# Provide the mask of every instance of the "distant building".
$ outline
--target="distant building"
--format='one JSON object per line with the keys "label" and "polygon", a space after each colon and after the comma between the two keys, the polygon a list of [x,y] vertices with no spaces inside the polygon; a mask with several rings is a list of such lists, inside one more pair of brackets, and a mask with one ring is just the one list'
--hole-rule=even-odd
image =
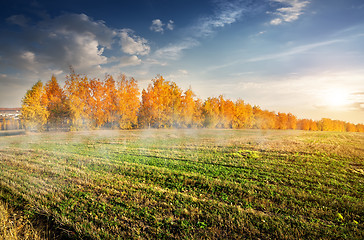
{"label": "distant building", "polygon": [[21,108],[0,108],[0,118],[13,119],[19,119],[21,112]]}
{"label": "distant building", "polygon": [[22,129],[22,124],[20,119],[21,109],[22,108],[0,108],[0,130],[13,130]]}

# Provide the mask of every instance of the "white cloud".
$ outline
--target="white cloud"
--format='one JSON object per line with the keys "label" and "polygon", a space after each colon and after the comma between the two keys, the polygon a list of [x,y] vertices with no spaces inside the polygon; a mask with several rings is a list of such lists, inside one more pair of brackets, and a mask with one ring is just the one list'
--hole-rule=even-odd
{"label": "white cloud", "polygon": [[140,60],[137,56],[133,55],[134,56],[124,56],[120,58],[120,64],[118,66],[122,67],[129,66],[133,66],[141,64],[141,58]]}
{"label": "white cloud", "polygon": [[187,70],[183,69],[179,69],[178,71],[174,71],[165,76],[165,78],[171,81],[177,82],[183,85],[179,86],[183,89],[187,88],[187,86],[182,86],[185,85],[186,85],[186,83],[185,81],[189,74]]}
{"label": "white cloud", "polygon": [[152,25],[150,26],[150,30],[155,32],[164,33],[165,30],[173,30],[174,28],[174,22],[173,20],[169,20],[167,24],[165,24],[159,19],[155,19],[152,21]]}
{"label": "white cloud", "polygon": [[[237,21],[242,16],[243,12],[247,10],[246,1],[240,0],[233,1],[216,1],[216,6],[214,14],[210,16],[201,18],[193,26],[188,28],[185,32],[190,35],[182,40],[181,40],[176,43],[171,44],[165,47],[159,49],[154,53],[153,57],[160,59],[164,59],[175,60],[181,57],[183,51],[198,46],[200,43],[198,39],[211,36],[216,32],[217,28],[222,28]],[[167,25],[167,29],[174,29],[174,23],[171,19]]]}
{"label": "white cloud", "polygon": [[23,53],[23,55],[22,53],[20,57],[26,61],[30,62],[30,63],[34,62],[35,58],[35,54],[33,52],[27,51]]}
{"label": "white cloud", "polygon": [[123,52],[132,55],[145,55],[149,54],[150,50],[150,47],[147,40],[141,37],[134,35],[132,30],[128,29],[124,29],[118,34],[120,35],[120,39]]}
{"label": "white cloud", "polygon": [[198,21],[197,25],[193,27],[195,35],[198,37],[204,37],[212,35],[216,30],[216,28],[221,28],[227,25],[231,24],[235,22],[242,17],[243,13],[246,9],[244,1],[218,1],[217,4],[215,13],[211,16],[202,18]]}
{"label": "white cloud", "polygon": [[[106,25],[105,22],[94,20],[84,14],[63,14],[59,16],[36,22],[25,21],[26,17],[12,17],[7,19],[8,23],[22,25],[21,29],[16,31],[0,29],[0,35],[4,36],[6,31],[6,38],[0,38],[0,103],[10,106],[19,106],[21,98],[24,92],[32,86],[36,81],[40,79],[45,82],[54,74],[58,75],[60,82],[64,81],[64,75],[69,72],[69,65],[72,65],[77,72],[82,73],[86,73],[91,76],[101,77],[107,72],[114,74],[119,74],[122,67],[141,65],[142,61],[138,56],[148,54],[150,50],[147,40],[134,34],[133,30],[121,29],[114,29]],[[114,56],[106,57],[103,50],[115,48]],[[19,95],[13,96],[7,95],[8,91],[13,94],[15,88],[20,90]],[[120,57],[122,52],[132,55]],[[109,63],[114,66],[103,65]],[[120,43],[120,47],[114,45]]]}
{"label": "white cloud", "polygon": [[287,7],[276,8],[276,12],[272,13],[279,16],[278,17],[270,21],[270,24],[274,25],[278,25],[283,23],[284,22],[290,22],[294,21],[298,19],[300,15],[302,15],[304,11],[304,9],[310,2],[311,1],[297,0],[271,0],[271,2],[279,3],[284,5]]}
{"label": "white cloud", "polygon": [[282,23],[282,19],[280,18],[276,18],[272,20],[271,19],[270,24],[274,25],[278,25]]}
{"label": "white cloud", "polygon": [[189,49],[198,45],[199,45],[199,42],[196,40],[192,38],[189,38],[175,44],[172,44],[157,50],[154,55],[158,58],[175,60],[179,58],[181,55],[183,50]]}
{"label": "white cloud", "polygon": [[169,30],[174,30],[174,21],[173,20],[169,20],[169,22],[167,24],[166,28]]}
{"label": "white cloud", "polygon": [[[100,21],[95,21],[84,14],[64,14],[57,17],[38,22],[33,25],[23,25],[23,30],[12,37],[13,42],[5,41],[0,40],[0,53],[5,60],[1,65],[5,69],[10,67],[15,68],[19,71],[25,70],[38,73],[47,69],[60,69],[68,72],[68,66],[73,65],[76,70],[88,71],[88,70],[106,63],[107,59],[103,54],[104,48],[110,48],[116,36],[116,31],[106,26],[104,22]],[[22,19],[18,17],[10,19],[13,21]]]}
{"label": "white cloud", "polygon": [[38,69],[41,64],[37,61],[37,57],[34,52],[29,51],[25,50],[26,51],[20,51],[17,56],[13,56],[13,61],[17,62],[18,65],[17,66],[21,68],[25,69],[32,72],[38,72]]}
{"label": "white cloud", "polygon": [[167,66],[167,62],[165,61],[160,61],[154,58],[149,58],[145,60],[144,63],[148,66],[154,65]]}
{"label": "white cloud", "polygon": [[56,35],[58,34],[62,35],[69,34],[77,34],[82,35],[86,34],[91,37],[96,38],[100,45],[110,48],[112,43],[115,36],[117,36],[117,31],[105,25],[105,22],[100,20],[96,21],[84,14],[64,14],[50,21],[46,21],[39,24],[42,28],[50,28],[45,30],[47,30],[51,33],[55,30]]}
{"label": "white cloud", "polygon": [[341,39],[334,39],[336,40],[332,40],[320,42],[309,44],[298,46],[290,49],[284,52],[280,52],[272,54],[269,54],[252,58],[251,58],[245,61],[247,62],[254,62],[270,60],[288,56],[302,53],[310,50],[316,48],[324,46],[331,45],[337,43],[345,41]]}
{"label": "white cloud", "polygon": [[[65,48],[66,54],[64,61],[71,62],[77,60],[76,64],[77,68],[83,69],[87,69],[91,66],[96,66],[107,63],[107,57],[102,55],[104,49],[99,47],[99,42],[95,39],[91,37],[86,35],[82,36],[78,35],[73,35],[73,44]],[[82,54],[79,56],[76,54]]]}
{"label": "white cloud", "polygon": [[[60,81],[64,81],[64,77],[65,73],[69,72],[69,65],[72,65],[77,72],[99,77],[110,71],[114,74],[120,73],[121,67],[141,65],[142,61],[138,56],[150,54],[150,47],[146,39],[138,36],[130,29],[115,29],[108,26],[102,21],[94,20],[84,14],[63,14],[52,18],[49,17],[39,21],[30,21],[22,15],[15,15],[7,19],[8,23],[18,25],[22,27],[20,30],[0,29],[0,35],[5,37],[0,38],[0,81],[1,91],[0,102],[5,103],[10,106],[19,106],[20,100],[22,94],[18,97],[11,97],[7,100],[3,95],[8,92],[13,92],[14,85],[23,92],[38,80],[47,81],[52,74],[58,74]],[[105,57],[104,49],[110,49],[115,50],[113,56]],[[130,55],[120,57],[122,52]],[[120,47],[115,45],[120,44]],[[110,65],[103,65],[110,63]]]}
{"label": "white cloud", "polygon": [[155,32],[159,32],[163,33],[164,31],[163,27],[164,25],[160,19],[156,19],[152,21],[152,25],[150,26],[150,30]]}
{"label": "white cloud", "polygon": [[335,40],[331,40],[313,43],[299,46],[293,47],[284,51],[258,56],[246,59],[241,59],[241,58],[234,60],[229,61],[228,63],[211,66],[206,69],[207,73],[209,71],[216,71],[216,70],[225,68],[245,63],[272,60],[277,60],[281,58],[298,54],[301,54],[313,49],[342,42],[346,41],[343,39],[333,39]]}

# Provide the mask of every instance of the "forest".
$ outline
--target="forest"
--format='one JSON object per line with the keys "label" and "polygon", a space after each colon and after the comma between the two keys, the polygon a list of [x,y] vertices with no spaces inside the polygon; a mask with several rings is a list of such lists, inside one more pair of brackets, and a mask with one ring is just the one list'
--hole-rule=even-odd
{"label": "forest", "polygon": [[104,79],[90,78],[86,75],[76,74],[72,68],[70,74],[66,76],[66,81],[63,89],[59,84],[55,76],[45,84],[40,81],[36,82],[31,89],[27,91],[22,101],[21,116],[22,127],[29,130],[39,130],[64,129],[72,130],[110,128],[115,129],[160,128],[210,128],[233,129],[290,129],[319,131],[364,132],[364,124],[357,124],[326,118],[316,121],[309,119],[298,119],[294,114],[264,110],[257,106],[246,103],[241,99],[234,101],[227,99],[222,95],[208,98],[204,101],[197,97],[191,88],[184,91],[174,82],[165,80],[162,76],[158,76],[152,80],[148,87],[140,92],[137,81],[122,74],[115,79],[110,75],[106,75]]}

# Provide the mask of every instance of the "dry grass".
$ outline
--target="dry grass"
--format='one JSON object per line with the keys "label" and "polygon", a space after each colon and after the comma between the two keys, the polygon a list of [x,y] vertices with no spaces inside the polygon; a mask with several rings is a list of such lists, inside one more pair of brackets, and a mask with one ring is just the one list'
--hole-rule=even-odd
{"label": "dry grass", "polygon": [[33,240],[38,240],[43,239],[39,231],[35,229],[30,221],[22,216],[13,211],[6,203],[0,201],[0,240],[15,240],[19,239],[26,240],[26,239]]}

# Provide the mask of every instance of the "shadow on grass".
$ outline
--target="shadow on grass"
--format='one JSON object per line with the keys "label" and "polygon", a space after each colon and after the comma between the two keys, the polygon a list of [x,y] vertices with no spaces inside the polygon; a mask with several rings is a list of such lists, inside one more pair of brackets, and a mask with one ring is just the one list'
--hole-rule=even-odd
{"label": "shadow on grass", "polygon": [[91,239],[86,236],[81,236],[70,226],[66,226],[58,221],[51,215],[48,213],[39,209],[32,207],[27,200],[26,200],[20,195],[12,193],[10,189],[0,183],[0,200],[8,205],[17,217],[13,221],[17,221],[20,219],[28,219],[33,227],[42,237],[42,238],[56,240],[61,240],[82,239],[82,240]]}
{"label": "shadow on grass", "polygon": [[4,131],[0,131],[0,136],[9,136],[20,135],[24,135],[26,134],[25,130],[2,130]]}

